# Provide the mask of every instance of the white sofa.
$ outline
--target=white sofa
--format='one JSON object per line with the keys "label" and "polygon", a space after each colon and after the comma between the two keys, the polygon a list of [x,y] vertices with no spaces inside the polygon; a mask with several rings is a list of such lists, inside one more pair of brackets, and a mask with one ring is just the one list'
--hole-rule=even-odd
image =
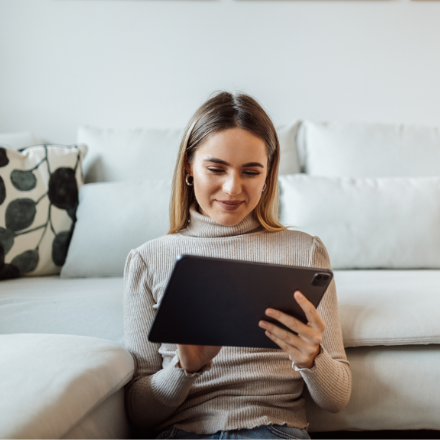
{"label": "white sofa", "polygon": [[[334,270],[344,342],[353,375],[353,392],[349,404],[339,413],[329,413],[316,406],[305,389],[310,432],[349,430],[424,429],[440,430],[440,328],[437,309],[440,301],[440,134],[436,127],[375,124],[330,124],[301,121],[278,128],[282,147],[280,168],[281,218],[285,223],[319,236],[327,246]],[[84,161],[86,184],[81,189],[75,229],[65,264],[60,275],[21,278],[0,282],[0,351],[7,354],[0,365],[0,378],[8,392],[0,397],[0,438],[126,438],[133,434],[124,412],[123,387],[130,379],[134,369],[132,358],[123,346],[122,296],[124,260],[130,249],[166,232],[170,181],[182,130],[102,130],[90,127],[80,127],[77,141],[88,144],[89,152]]]}

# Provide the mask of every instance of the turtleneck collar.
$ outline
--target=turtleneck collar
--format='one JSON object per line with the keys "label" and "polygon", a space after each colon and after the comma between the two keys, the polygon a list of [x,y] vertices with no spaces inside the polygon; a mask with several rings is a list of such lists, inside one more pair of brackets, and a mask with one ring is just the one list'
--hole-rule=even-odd
{"label": "turtleneck collar", "polygon": [[190,221],[188,225],[184,230],[180,231],[181,234],[189,236],[205,238],[230,237],[255,232],[263,228],[255,217],[253,212],[249,213],[240,223],[232,226],[226,226],[218,223],[210,217],[202,214],[197,211],[197,202],[194,200],[189,209],[190,217]]}

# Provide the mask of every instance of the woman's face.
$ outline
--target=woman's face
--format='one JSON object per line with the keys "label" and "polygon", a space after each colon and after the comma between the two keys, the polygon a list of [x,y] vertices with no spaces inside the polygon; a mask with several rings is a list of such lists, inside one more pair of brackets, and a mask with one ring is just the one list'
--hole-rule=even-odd
{"label": "woman's face", "polygon": [[[214,219],[217,223],[229,226],[237,224],[249,214],[257,205],[261,197],[268,171],[268,158],[265,142],[260,138],[241,128],[232,128],[210,135],[195,152],[192,164],[186,166],[186,171],[193,177],[195,196],[200,208],[201,213]],[[239,202],[233,206],[231,202]]]}

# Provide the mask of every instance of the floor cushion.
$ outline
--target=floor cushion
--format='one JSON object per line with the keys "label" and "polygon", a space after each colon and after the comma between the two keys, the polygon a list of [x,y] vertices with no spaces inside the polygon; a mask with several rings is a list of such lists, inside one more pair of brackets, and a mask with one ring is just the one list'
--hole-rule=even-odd
{"label": "floor cushion", "polygon": [[0,401],[0,438],[61,438],[104,401],[122,388],[132,378],[134,370],[134,361],[130,353],[121,345],[104,339],[70,335],[40,334],[10,334],[0,336],[0,351],[2,359],[0,366],[0,387],[2,394]]}

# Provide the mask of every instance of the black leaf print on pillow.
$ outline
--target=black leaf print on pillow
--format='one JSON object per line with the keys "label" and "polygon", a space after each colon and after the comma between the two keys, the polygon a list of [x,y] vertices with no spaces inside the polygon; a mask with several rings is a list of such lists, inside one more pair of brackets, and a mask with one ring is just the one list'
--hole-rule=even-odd
{"label": "black leaf print on pillow", "polygon": [[33,250],[28,250],[18,255],[9,263],[19,269],[19,274],[22,275],[26,273],[31,272],[36,269],[39,261],[39,255],[38,249]]}
{"label": "black leaf print on pillow", "polygon": [[66,210],[73,207],[78,204],[78,188],[74,169],[64,167],[60,167],[51,174],[49,182],[49,191],[48,193],[50,202],[58,208]]}
{"label": "black leaf print on pillow", "polygon": [[6,166],[9,162],[9,160],[6,153],[6,149],[4,147],[0,147],[0,167],[2,167]]}
{"label": "black leaf print on pillow", "polygon": [[6,255],[12,247],[14,243],[14,232],[11,230],[0,227],[0,247],[1,245],[4,252],[4,255]]}
{"label": "black leaf print on pillow", "polygon": [[10,177],[11,182],[15,188],[21,191],[28,191],[33,189],[36,187],[37,181],[36,177],[33,172],[36,169],[44,162],[47,161],[47,149],[45,146],[46,157],[39,162],[36,166],[29,170],[13,170]]}
{"label": "black leaf print on pillow", "polygon": [[0,265],[0,280],[2,280],[16,278],[20,275],[19,269],[15,266],[11,264],[2,264],[4,265]]}
{"label": "black leaf print on pillow", "polygon": [[2,177],[0,175],[0,205],[3,203],[6,198],[6,189],[4,181]]}
{"label": "black leaf print on pillow", "polygon": [[14,278],[18,277],[19,273],[19,272],[18,268],[17,268],[11,264],[5,264],[4,259],[6,253],[4,250],[2,243],[0,243],[0,280],[5,279]]}
{"label": "black leaf print on pillow", "polygon": [[6,228],[14,231],[18,231],[27,228],[32,225],[36,214],[36,206],[38,202],[33,201],[32,199],[26,198],[21,198],[13,200],[9,203],[6,209],[5,218]]}
{"label": "black leaf print on pillow", "polygon": [[52,245],[52,259],[55,265],[60,266],[64,265],[67,254],[68,248],[73,234],[74,224],[73,222],[69,231],[62,231],[56,235]]}
{"label": "black leaf print on pillow", "polygon": [[13,170],[10,177],[12,183],[15,188],[21,191],[28,191],[33,189],[36,187],[37,181],[36,177],[31,170],[26,171],[18,170]]}

